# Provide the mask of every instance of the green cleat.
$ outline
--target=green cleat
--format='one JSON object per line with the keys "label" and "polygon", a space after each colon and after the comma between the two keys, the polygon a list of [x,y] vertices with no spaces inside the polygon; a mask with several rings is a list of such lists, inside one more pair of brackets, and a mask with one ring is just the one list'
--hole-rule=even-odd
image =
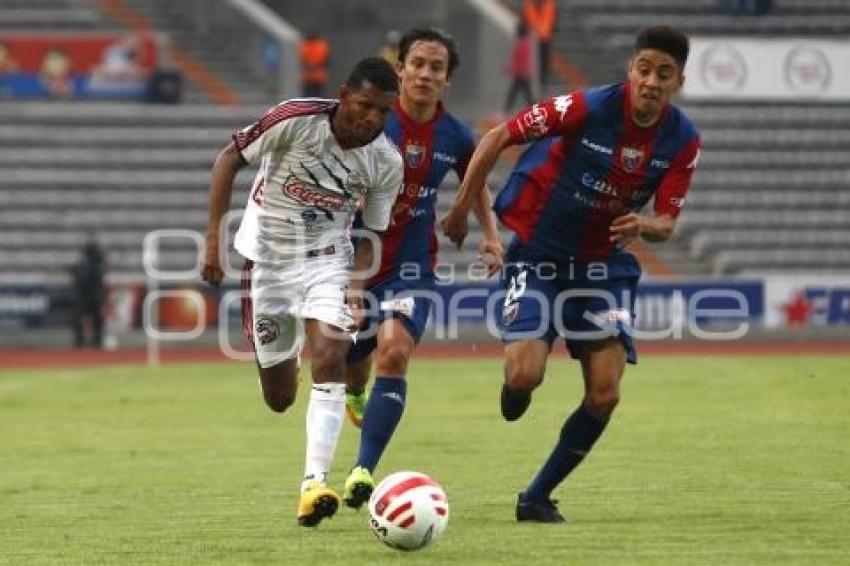
{"label": "green cleat", "polygon": [[353,425],[360,429],[368,400],[368,394],[365,390],[358,394],[346,393],[345,397],[346,401],[346,414]]}
{"label": "green cleat", "polygon": [[343,501],[347,506],[358,510],[363,504],[369,500],[374,488],[374,483],[370,473],[365,467],[360,466],[356,466],[351,472],[345,482],[343,493]]}

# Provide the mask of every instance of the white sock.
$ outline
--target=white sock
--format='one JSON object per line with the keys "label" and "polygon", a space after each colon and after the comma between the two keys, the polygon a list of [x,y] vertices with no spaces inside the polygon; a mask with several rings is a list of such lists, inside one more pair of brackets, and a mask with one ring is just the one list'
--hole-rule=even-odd
{"label": "white sock", "polygon": [[312,385],[306,417],[307,444],[306,448],[304,481],[302,483],[302,491],[309,480],[317,480],[325,484],[331,466],[343,423],[345,407],[345,383],[324,383]]}

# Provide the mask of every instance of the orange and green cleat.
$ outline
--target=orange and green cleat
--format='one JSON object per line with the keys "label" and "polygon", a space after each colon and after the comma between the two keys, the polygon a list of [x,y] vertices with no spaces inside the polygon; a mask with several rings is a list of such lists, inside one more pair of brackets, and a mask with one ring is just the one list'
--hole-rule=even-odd
{"label": "orange and green cleat", "polygon": [[346,414],[353,425],[358,428],[361,427],[363,418],[368,400],[368,394],[365,390],[358,394],[346,393],[345,397],[346,401]]}

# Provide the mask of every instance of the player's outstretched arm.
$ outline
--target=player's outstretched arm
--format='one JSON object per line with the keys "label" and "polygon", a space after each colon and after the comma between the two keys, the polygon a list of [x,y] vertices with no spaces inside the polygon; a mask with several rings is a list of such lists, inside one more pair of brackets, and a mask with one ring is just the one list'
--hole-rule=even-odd
{"label": "player's outstretched arm", "polygon": [[491,129],[482,137],[471,158],[469,165],[454,202],[449,212],[441,222],[443,233],[460,248],[468,232],[467,218],[470,209],[480,197],[481,191],[486,190],[485,185],[487,176],[492,169],[503,150],[513,143],[510,136],[507,126],[503,123]]}
{"label": "player's outstretched arm", "polygon": [[218,155],[213,166],[212,175],[208,199],[209,214],[205,242],[205,259],[202,271],[202,279],[214,285],[220,284],[224,277],[219,258],[219,247],[221,224],[222,219],[229,208],[231,200],[233,182],[237,173],[246,164],[232,141]]}

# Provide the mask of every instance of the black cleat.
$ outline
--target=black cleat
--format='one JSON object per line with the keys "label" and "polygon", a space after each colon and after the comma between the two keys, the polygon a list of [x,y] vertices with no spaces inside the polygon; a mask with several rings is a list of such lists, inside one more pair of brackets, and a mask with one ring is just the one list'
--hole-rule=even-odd
{"label": "black cleat", "polygon": [[516,509],[516,521],[521,522],[556,523],[564,523],[566,520],[556,507],[557,500],[552,500],[548,499],[540,501],[536,500],[530,501],[523,500],[523,494],[519,493]]}
{"label": "black cleat", "polygon": [[531,397],[531,393],[519,393],[511,391],[506,384],[503,384],[501,395],[501,412],[505,420],[510,422],[515,421],[521,417],[530,405]]}

